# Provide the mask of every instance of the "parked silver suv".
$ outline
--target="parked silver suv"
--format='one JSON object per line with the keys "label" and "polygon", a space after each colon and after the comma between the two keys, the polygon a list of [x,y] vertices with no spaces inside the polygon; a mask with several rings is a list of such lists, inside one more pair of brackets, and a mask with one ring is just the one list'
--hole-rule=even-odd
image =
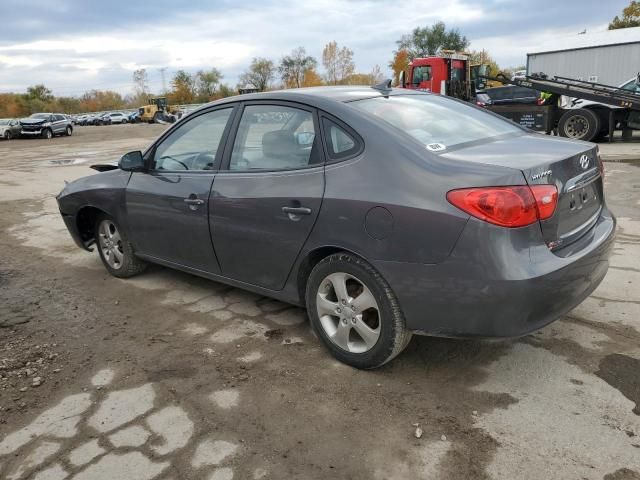
{"label": "parked silver suv", "polygon": [[20,120],[21,130],[21,135],[26,136],[40,136],[43,138],[50,139],[56,135],[62,135],[71,136],[73,132],[73,126],[72,122],[66,115],[50,113],[36,113],[28,117]]}

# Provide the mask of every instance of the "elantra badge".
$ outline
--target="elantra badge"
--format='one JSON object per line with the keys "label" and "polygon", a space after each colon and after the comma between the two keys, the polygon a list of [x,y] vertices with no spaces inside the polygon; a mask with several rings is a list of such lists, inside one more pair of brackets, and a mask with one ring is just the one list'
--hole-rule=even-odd
{"label": "elantra badge", "polygon": [[580,158],[579,162],[582,169],[585,170],[589,167],[590,160],[588,156],[585,154],[583,154]]}
{"label": "elantra badge", "polygon": [[553,170],[548,170],[532,175],[531,180],[533,181],[538,180],[544,177],[551,175],[552,171]]}

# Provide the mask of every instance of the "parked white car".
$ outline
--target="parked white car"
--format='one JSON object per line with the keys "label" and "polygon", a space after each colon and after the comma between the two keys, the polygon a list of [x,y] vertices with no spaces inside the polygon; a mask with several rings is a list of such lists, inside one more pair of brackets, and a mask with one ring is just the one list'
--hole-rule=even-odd
{"label": "parked white car", "polygon": [[115,112],[111,113],[104,115],[110,119],[110,123],[115,124],[113,123],[118,123],[122,124],[128,122],[128,116],[121,112]]}

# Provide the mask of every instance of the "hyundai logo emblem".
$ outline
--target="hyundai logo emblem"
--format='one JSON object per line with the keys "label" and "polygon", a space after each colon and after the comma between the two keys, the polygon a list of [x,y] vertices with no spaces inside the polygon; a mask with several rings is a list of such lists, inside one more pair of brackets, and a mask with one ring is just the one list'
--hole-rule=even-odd
{"label": "hyundai logo emblem", "polygon": [[590,158],[585,154],[581,156],[579,161],[580,163],[581,168],[584,170],[586,170],[589,166]]}

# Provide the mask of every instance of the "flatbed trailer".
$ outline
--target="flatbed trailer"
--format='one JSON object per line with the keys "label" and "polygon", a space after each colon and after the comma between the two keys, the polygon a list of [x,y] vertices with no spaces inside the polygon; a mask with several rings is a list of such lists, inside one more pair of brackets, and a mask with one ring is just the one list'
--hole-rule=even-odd
{"label": "flatbed trailer", "polygon": [[[556,130],[562,136],[589,141],[608,135],[611,142],[616,125],[621,124],[624,139],[630,138],[632,129],[640,129],[640,93],[617,87],[558,76],[550,78],[543,74],[536,74],[520,79],[509,79],[501,74],[496,77],[483,77],[489,80],[524,87],[554,95],[555,102],[537,110],[538,115],[547,116],[532,124],[530,115],[533,107],[529,105],[502,105],[488,108],[517,122],[520,117],[525,120],[518,122],[525,126],[550,133]],[[587,101],[584,106],[564,108],[557,105],[560,95]]]}

